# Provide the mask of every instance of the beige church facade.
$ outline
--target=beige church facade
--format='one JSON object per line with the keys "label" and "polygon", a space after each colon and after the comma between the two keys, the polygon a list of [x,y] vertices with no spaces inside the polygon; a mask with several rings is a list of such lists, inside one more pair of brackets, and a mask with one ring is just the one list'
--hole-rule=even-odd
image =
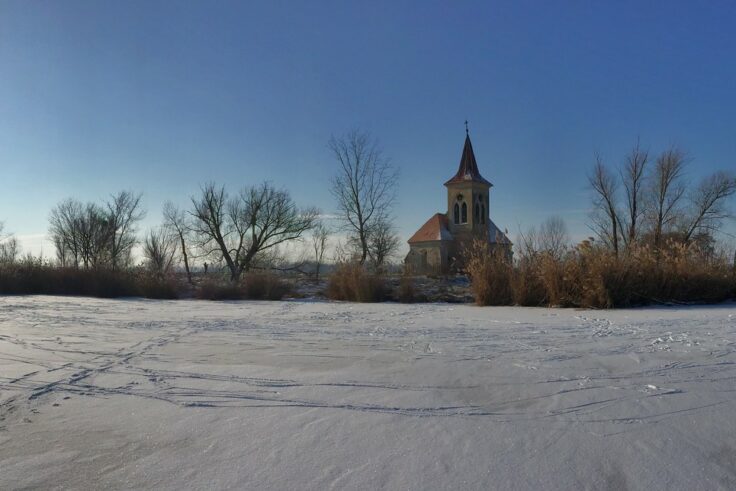
{"label": "beige church facade", "polygon": [[502,247],[507,254],[511,254],[511,243],[505,233],[498,228],[490,218],[490,209],[489,192],[492,184],[480,175],[469,135],[466,130],[466,137],[459,168],[456,174],[444,184],[447,190],[447,212],[434,214],[409,240],[410,250],[405,260],[405,264],[414,274],[446,274],[463,270],[463,254],[475,238],[481,238],[488,241],[492,248]]}

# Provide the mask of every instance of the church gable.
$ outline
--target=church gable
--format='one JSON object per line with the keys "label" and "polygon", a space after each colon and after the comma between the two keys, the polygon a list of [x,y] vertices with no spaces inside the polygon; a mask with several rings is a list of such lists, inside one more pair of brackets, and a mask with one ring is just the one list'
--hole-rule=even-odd
{"label": "church gable", "polygon": [[433,241],[450,241],[454,239],[448,228],[447,218],[445,214],[437,213],[426,222],[409,240],[409,244]]}

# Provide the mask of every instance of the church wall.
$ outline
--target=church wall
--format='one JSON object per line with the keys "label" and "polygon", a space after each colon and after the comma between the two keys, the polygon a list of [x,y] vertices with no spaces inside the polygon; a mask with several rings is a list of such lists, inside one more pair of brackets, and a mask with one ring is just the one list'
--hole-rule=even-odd
{"label": "church wall", "polygon": [[437,274],[446,274],[448,271],[448,244],[437,241],[435,242],[429,242],[414,244],[410,244],[410,251],[407,255],[405,261],[405,266],[410,268],[411,273],[416,274],[428,275]]}

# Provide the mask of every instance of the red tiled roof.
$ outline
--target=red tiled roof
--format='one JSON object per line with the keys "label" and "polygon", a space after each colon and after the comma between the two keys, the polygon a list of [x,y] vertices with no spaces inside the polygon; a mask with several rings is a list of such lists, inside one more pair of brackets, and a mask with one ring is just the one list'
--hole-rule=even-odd
{"label": "red tiled roof", "polygon": [[462,155],[459,168],[455,176],[446,182],[445,185],[453,183],[470,182],[480,182],[492,186],[492,184],[480,175],[469,136],[467,134]]}
{"label": "red tiled roof", "polygon": [[409,239],[408,243],[413,243],[430,241],[453,240],[453,237],[448,228],[448,221],[446,215],[441,213],[438,213],[433,216]]}

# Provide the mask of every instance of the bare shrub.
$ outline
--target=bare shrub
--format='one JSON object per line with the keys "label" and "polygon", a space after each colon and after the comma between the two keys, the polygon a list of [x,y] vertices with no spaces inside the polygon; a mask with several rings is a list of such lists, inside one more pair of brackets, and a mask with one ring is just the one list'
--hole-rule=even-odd
{"label": "bare shrub", "polygon": [[364,267],[356,262],[344,262],[337,265],[334,271],[330,276],[327,287],[327,297],[334,300],[341,300],[361,302],[378,302],[382,300],[386,297],[387,290],[385,280],[380,275],[366,271]]}
{"label": "bare shrub", "polygon": [[289,284],[277,276],[267,273],[249,273],[240,281],[236,282],[228,281],[224,278],[210,277],[201,282],[195,293],[196,298],[208,300],[280,300],[292,291]]}
{"label": "bare shrub", "polygon": [[180,298],[182,290],[175,277],[171,276],[153,276],[149,274],[142,274],[137,279],[138,294],[143,297],[153,299],[176,299]]}
{"label": "bare shrub", "polygon": [[53,267],[36,258],[26,258],[16,263],[0,268],[0,294],[20,294],[75,295],[108,298],[142,295],[137,279],[132,273],[126,271],[98,270],[83,270],[72,268]]}
{"label": "bare shrub", "polygon": [[412,303],[423,300],[422,296],[417,293],[414,278],[405,272],[400,278],[398,287],[395,296],[398,301],[402,303]]}
{"label": "bare shrub", "polygon": [[544,305],[566,307],[607,308],[635,306],[653,303],[690,303],[717,302],[736,298],[736,273],[731,264],[731,253],[721,249],[672,240],[659,249],[648,246],[630,246],[625,253],[617,255],[608,246],[594,246],[590,241],[584,241],[561,257],[545,252],[524,255],[512,266],[483,243],[475,244],[470,255],[469,270],[472,281],[471,288],[479,305]]}
{"label": "bare shrub", "polygon": [[195,297],[199,299],[208,300],[241,300],[246,297],[241,284],[237,282],[226,281],[222,278],[208,277],[199,284],[195,292]]}
{"label": "bare shrub", "polygon": [[537,256],[533,258],[522,258],[514,269],[510,281],[511,286],[513,303],[517,305],[528,306],[539,306],[544,305],[547,301],[547,295],[546,290],[541,278],[541,262]]}
{"label": "bare shrub", "polygon": [[466,255],[467,259],[466,268],[471,278],[471,286],[477,305],[510,305],[513,300],[511,281],[513,268],[505,251],[493,248],[484,240],[475,240],[470,247]]}
{"label": "bare shrub", "polygon": [[256,300],[281,300],[292,291],[291,287],[287,282],[275,275],[266,273],[251,273],[246,275],[242,283],[244,298]]}
{"label": "bare shrub", "polygon": [[143,255],[145,259],[145,265],[149,272],[160,278],[164,277],[170,273],[174,262],[175,255],[177,251],[177,238],[170,230],[160,227],[149,231],[145,237],[143,243]]}
{"label": "bare shrub", "polygon": [[637,247],[624,256],[618,257],[604,248],[580,247],[565,261],[563,285],[568,285],[560,291],[567,293],[558,304],[598,308],[624,307],[654,303],[672,303],[718,302],[732,298],[736,292],[736,280],[728,267],[728,259],[725,255],[706,258],[695,244],[672,244],[664,251],[659,252],[647,246]]}

